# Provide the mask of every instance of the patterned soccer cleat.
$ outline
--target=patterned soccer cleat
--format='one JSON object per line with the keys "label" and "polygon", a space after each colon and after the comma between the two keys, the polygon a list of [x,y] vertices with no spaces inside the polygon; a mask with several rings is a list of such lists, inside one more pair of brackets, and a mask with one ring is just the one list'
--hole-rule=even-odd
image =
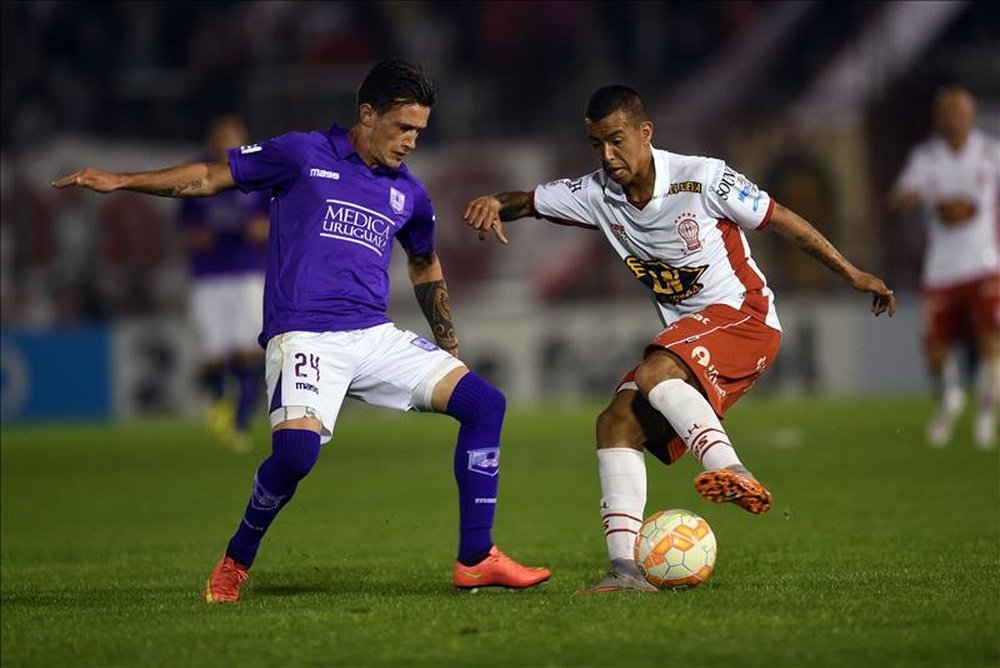
{"label": "patterned soccer cleat", "polygon": [[764,513],[770,508],[772,499],[771,494],[764,486],[751,476],[727,469],[704,471],[694,479],[694,486],[698,493],[707,500],[714,503],[732,502],[749,512],[756,515],[760,515]]}
{"label": "patterned soccer cleat", "polygon": [[473,566],[466,566],[456,560],[453,572],[453,585],[461,589],[468,589],[493,586],[520,589],[531,587],[548,580],[551,576],[551,571],[547,568],[523,566],[508,557],[493,546],[485,559]]}
{"label": "patterned soccer cleat", "polygon": [[208,580],[204,593],[206,602],[211,603],[236,602],[239,598],[241,585],[249,578],[248,568],[237,563],[229,556],[223,555],[213,570]]}

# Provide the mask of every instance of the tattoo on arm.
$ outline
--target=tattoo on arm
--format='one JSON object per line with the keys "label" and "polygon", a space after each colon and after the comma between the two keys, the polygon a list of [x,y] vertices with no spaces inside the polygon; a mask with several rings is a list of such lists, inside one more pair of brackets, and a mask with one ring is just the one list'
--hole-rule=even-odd
{"label": "tattoo on arm", "polygon": [[822,263],[835,272],[846,277],[848,273],[848,264],[846,260],[832,244],[816,230],[807,228],[796,232],[792,238],[795,244],[801,249]]}
{"label": "tattoo on arm", "polygon": [[502,204],[499,213],[500,219],[505,222],[533,215],[535,213],[532,205],[533,193],[526,191],[520,191],[516,192],[506,192],[498,194],[494,197]]}
{"label": "tattoo on arm", "polygon": [[454,326],[451,320],[449,295],[444,280],[439,280],[416,284],[414,288],[417,300],[432,330],[437,345],[448,352],[454,351],[457,347],[457,339]]}
{"label": "tattoo on arm", "polygon": [[147,188],[146,192],[155,195],[169,197],[180,197],[190,193],[201,191],[203,185],[201,180],[192,180],[185,183],[167,186]]}

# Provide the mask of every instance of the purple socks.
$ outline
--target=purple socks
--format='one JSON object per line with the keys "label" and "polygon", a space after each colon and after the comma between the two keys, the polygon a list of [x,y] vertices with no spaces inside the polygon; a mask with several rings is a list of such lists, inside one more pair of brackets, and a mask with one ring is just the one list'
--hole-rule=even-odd
{"label": "purple socks", "polygon": [[504,395],[470,371],[458,382],[449,401],[446,412],[461,422],[454,457],[454,471],[459,494],[460,536],[458,560],[465,565],[471,566],[484,560],[493,544],[491,530],[493,525],[498,487],[500,433],[506,406]]}
{"label": "purple socks", "polygon": [[252,494],[239,527],[229,543],[225,553],[238,563],[248,567],[252,564],[261,541],[268,528],[280,510],[292,497],[299,481],[310,471],[318,456],[320,449],[320,436],[313,431],[285,429],[274,432],[272,436],[272,455],[259,466],[254,479]]}

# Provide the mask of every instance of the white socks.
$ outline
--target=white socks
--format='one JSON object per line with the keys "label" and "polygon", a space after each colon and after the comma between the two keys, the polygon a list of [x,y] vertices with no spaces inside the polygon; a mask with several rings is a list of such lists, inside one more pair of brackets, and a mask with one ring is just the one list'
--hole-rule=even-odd
{"label": "white socks", "polygon": [[713,470],[742,465],[725,431],[710,404],[696,389],[683,380],[677,379],[669,379],[659,383],[650,390],[647,397],[650,404],[665,417],[688,448],[706,470]]}
{"label": "white socks", "polygon": [[644,452],[625,447],[597,449],[599,474],[602,492],[601,513],[608,552],[611,561],[624,559],[631,563],[634,561],[634,543],[643,519],[647,485]]}
{"label": "white socks", "polygon": [[988,449],[995,447],[997,439],[997,426],[996,419],[998,404],[1000,400],[1000,358],[988,358],[979,360],[976,379],[977,391],[977,413],[974,430],[974,437],[976,445],[981,448]]}

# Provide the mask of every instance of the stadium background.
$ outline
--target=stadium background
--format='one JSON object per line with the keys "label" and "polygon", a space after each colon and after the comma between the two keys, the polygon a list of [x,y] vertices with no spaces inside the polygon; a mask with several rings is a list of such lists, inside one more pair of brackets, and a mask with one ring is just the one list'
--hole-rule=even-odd
{"label": "stadium background", "polygon": [[[675,151],[721,156],[812,222],[857,263],[883,276],[900,296],[900,313],[890,326],[869,318],[864,299],[849,292],[836,276],[772,234],[752,235],[751,245],[776,294],[786,334],[780,359],[761,387],[769,391],[847,393],[921,392],[926,386],[919,354],[916,284],[922,236],[918,219],[890,220],[882,200],[910,145],[929,133],[929,102],[934,88],[945,81],[966,84],[978,97],[980,127],[1000,133],[1000,17],[987,3],[756,2],[206,3],[3,3],[2,245],[3,407],[5,419],[128,415],[196,410],[193,345],[185,320],[185,266],[175,219],[178,202],[122,193],[106,196],[47,187],[53,176],[90,164],[123,171],[153,168],[196,158],[208,119],[232,110],[247,118],[254,139],[352,121],[354,87],[374,60],[393,54],[423,63],[438,81],[442,97],[410,166],[427,184],[438,213],[438,245],[448,276],[464,358],[519,400],[604,396],[658,324],[644,294],[597,235],[524,221],[511,227],[511,247],[478,243],[459,220],[464,203],[474,195],[585,173],[594,167],[581,127],[582,107],[596,85],[626,81],[642,92],[656,126],[656,145]],[[392,313],[402,325],[424,329],[397,252]]]}
{"label": "stadium background", "polygon": [[[928,134],[931,95],[940,82],[963,82],[979,99],[979,127],[1000,135],[1000,13],[986,2],[469,2],[48,3],[0,2],[0,185],[0,404],[0,662],[5,666],[567,665],[922,666],[1000,666],[1000,486],[997,453],[974,449],[966,419],[949,449],[925,448],[923,426],[933,407],[920,358],[916,285],[922,239],[920,221],[886,217],[882,200],[910,145]],[[130,171],[194,159],[209,117],[234,110],[248,118],[254,138],[352,121],[354,87],[375,58],[393,54],[423,62],[440,83],[441,99],[411,166],[430,188],[464,357],[510,396],[496,537],[512,557],[553,568],[553,580],[531,591],[457,594],[450,584],[456,519],[452,456],[456,424],[446,417],[401,415],[348,403],[333,442],[269,534],[238,606],[206,606],[198,593],[246,501],[249,482],[268,445],[267,425],[260,415],[250,457],[227,451],[198,418],[194,342],[185,317],[186,275],[172,199],[49,189],[53,177],[88,164]],[[509,226],[510,247],[478,243],[458,218],[470,196],[591,171],[594,165],[581,129],[582,108],[593,88],[612,81],[630,82],[643,93],[655,122],[657,144],[670,150],[721,156],[812,221],[859,264],[887,278],[901,300],[896,319],[874,319],[867,303],[814,261],[766,232],[748,239],[776,294],[786,334],[778,364],[725,419],[742,457],[775,494],[775,507],[763,518],[705,503],[690,486],[697,461],[650,467],[647,511],[684,506],[704,516],[719,537],[719,560],[710,581],[690,591],[635,597],[576,595],[602,577],[607,558],[599,522],[592,425],[611,387],[658,325],[644,292],[594,234],[524,221]],[[392,314],[408,327],[425,330],[397,255]]]}

